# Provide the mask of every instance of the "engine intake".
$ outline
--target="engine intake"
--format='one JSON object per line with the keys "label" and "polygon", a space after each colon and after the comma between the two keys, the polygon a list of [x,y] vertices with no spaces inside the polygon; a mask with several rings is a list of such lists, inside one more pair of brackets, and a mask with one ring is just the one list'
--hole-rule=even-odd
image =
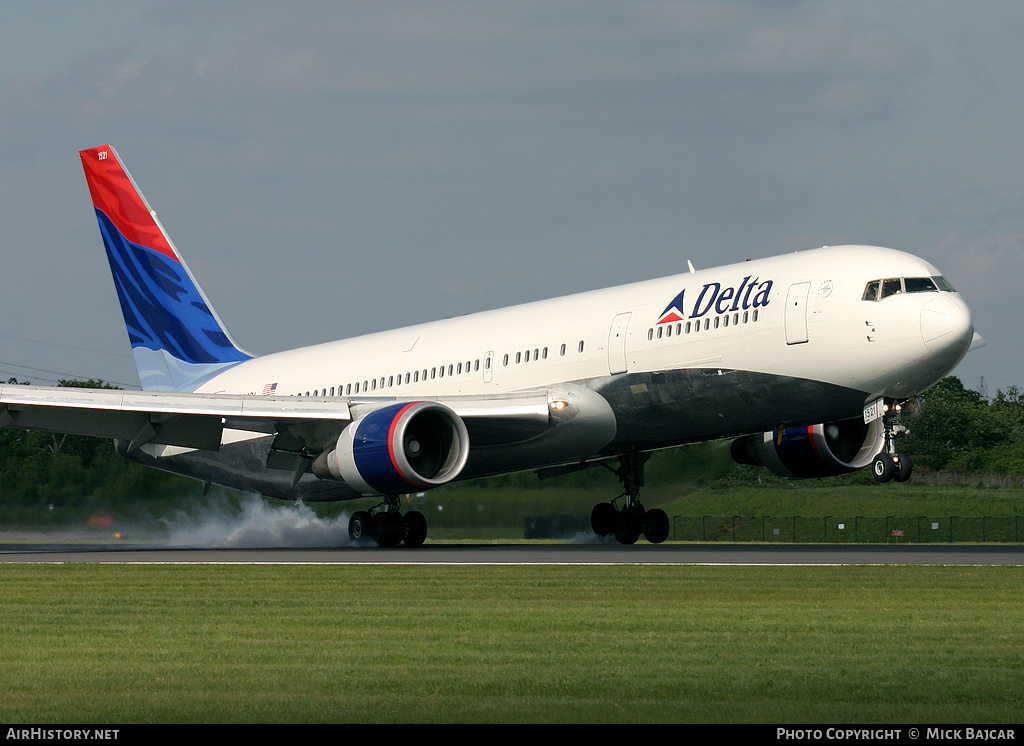
{"label": "engine intake", "polygon": [[389,405],[369,413],[352,423],[342,431],[335,446],[319,455],[312,466],[316,476],[342,481],[365,495],[395,495],[430,489],[445,484],[457,477],[466,464],[469,452],[469,437],[465,424],[455,412],[440,403],[423,401]]}
{"label": "engine intake", "polygon": [[866,424],[859,419],[782,430],[781,439],[778,430],[743,437],[732,441],[731,452],[733,459],[739,463],[766,467],[774,473],[786,477],[800,479],[828,477],[850,472],[868,466],[884,446],[884,432],[882,418]]}

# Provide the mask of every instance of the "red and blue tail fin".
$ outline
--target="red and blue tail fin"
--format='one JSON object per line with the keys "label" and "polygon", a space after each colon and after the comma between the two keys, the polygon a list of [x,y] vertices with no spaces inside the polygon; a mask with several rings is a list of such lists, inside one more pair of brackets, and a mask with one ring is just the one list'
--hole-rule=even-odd
{"label": "red and blue tail fin", "polygon": [[160,391],[191,390],[220,371],[251,358],[232,339],[131,177],[110,144],[80,151],[82,161],[137,365],[143,389]]}

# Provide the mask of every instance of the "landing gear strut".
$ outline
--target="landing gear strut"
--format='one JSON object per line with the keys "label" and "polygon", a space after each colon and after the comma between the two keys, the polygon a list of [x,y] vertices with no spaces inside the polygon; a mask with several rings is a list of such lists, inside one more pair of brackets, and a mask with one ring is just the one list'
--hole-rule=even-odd
{"label": "landing gear strut", "polygon": [[901,404],[886,404],[885,411],[883,415],[884,443],[882,451],[873,459],[872,470],[875,480],[883,483],[891,480],[902,482],[909,480],[912,472],[912,464],[908,456],[898,453],[894,440],[905,435],[909,432],[906,427],[897,421],[902,408]]}
{"label": "landing gear strut", "polygon": [[358,511],[352,515],[349,524],[349,536],[353,545],[365,545],[372,542],[384,547],[395,547],[404,542],[407,547],[421,547],[427,534],[427,525],[424,515],[418,511],[410,511],[403,516],[400,512],[398,496],[386,496],[383,503],[367,511]]}
{"label": "landing gear strut", "polygon": [[642,533],[650,543],[663,543],[668,537],[670,526],[668,515],[658,507],[647,512],[640,502],[639,490],[643,485],[643,466],[650,457],[648,453],[629,453],[621,457],[618,469],[602,464],[616,474],[625,492],[609,503],[600,503],[593,508],[591,519],[593,532],[601,536],[613,534],[621,544],[634,544]]}

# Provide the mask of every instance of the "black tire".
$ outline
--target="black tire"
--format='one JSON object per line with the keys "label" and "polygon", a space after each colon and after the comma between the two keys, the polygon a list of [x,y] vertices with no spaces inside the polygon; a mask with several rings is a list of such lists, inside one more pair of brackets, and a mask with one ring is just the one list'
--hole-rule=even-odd
{"label": "black tire", "polygon": [[406,528],[403,517],[399,514],[390,512],[381,513],[374,517],[374,537],[381,547],[397,547],[403,540]]}
{"label": "black tire", "polygon": [[410,511],[404,516],[404,520],[406,529],[404,542],[407,547],[420,547],[424,543],[427,533],[427,523],[423,514],[418,511]]}
{"label": "black tire", "polygon": [[884,452],[875,457],[872,466],[872,470],[876,481],[882,483],[890,481],[893,477],[894,465],[892,457]]}
{"label": "black tire", "polygon": [[898,482],[905,482],[909,480],[911,476],[913,467],[912,463],[909,457],[899,454],[897,460],[894,470],[893,479]]}
{"label": "black tire", "polygon": [[655,544],[659,544],[665,541],[668,537],[671,528],[669,519],[665,511],[655,508],[646,512],[646,527],[644,531],[644,535],[648,542]]}
{"label": "black tire", "polygon": [[374,518],[368,511],[358,511],[351,516],[349,524],[349,536],[352,544],[365,546],[371,543],[373,539],[374,527]]}
{"label": "black tire", "polygon": [[616,512],[614,506],[610,503],[600,503],[593,508],[591,518],[591,524],[593,532],[599,536],[603,537],[614,532],[616,523]]}
{"label": "black tire", "polygon": [[621,510],[616,515],[614,534],[616,538],[621,544],[630,545],[634,544],[637,540],[641,532],[641,524],[640,517],[635,512],[626,510]]}

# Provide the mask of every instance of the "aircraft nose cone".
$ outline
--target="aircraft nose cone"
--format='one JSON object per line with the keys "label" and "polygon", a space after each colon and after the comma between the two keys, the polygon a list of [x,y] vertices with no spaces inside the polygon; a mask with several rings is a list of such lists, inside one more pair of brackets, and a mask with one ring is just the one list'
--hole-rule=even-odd
{"label": "aircraft nose cone", "polygon": [[942,293],[924,306],[921,313],[921,330],[924,343],[931,352],[940,358],[957,360],[965,354],[973,337],[973,327],[969,310],[961,298],[954,293]]}

